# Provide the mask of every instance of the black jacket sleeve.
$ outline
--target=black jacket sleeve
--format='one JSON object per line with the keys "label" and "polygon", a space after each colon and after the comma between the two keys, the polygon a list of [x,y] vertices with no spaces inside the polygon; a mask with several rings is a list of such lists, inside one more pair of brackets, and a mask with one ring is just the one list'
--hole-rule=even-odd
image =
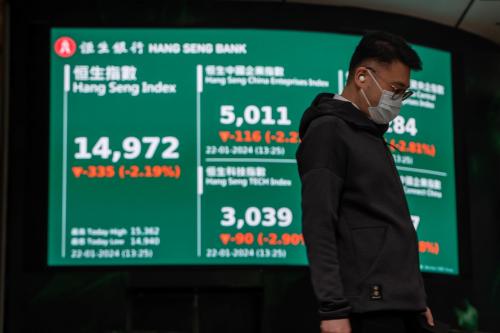
{"label": "black jacket sleeve", "polygon": [[343,295],[343,288],[340,275],[336,241],[336,224],[338,220],[338,209],[344,179],[339,174],[344,174],[347,156],[338,133],[338,118],[322,117],[327,119],[317,119],[311,124],[298,149],[296,154],[302,185],[301,196],[302,218],[302,230],[308,258],[313,288],[319,304],[318,314],[321,320],[347,318],[351,310],[351,306]]}

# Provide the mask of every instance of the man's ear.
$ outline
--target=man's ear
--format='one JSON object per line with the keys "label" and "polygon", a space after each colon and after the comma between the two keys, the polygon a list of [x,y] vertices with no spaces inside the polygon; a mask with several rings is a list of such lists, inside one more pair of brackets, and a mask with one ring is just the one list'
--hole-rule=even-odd
{"label": "man's ear", "polygon": [[355,84],[358,88],[364,88],[366,84],[367,80],[366,70],[362,67],[358,67],[355,71],[353,79]]}

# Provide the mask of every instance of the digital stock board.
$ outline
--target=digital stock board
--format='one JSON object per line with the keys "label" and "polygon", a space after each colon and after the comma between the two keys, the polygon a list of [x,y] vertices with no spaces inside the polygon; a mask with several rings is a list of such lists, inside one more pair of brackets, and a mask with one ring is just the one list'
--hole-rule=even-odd
{"label": "digital stock board", "polygon": [[[303,112],[318,92],[341,92],[345,84],[350,57],[361,36],[332,33],[253,29],[91,28],[53,28],[51,32],[48,245],[48,265],[308,265],[301,230],[301,185],[294,156],[299,143],[298,128]],[[452,111],[451,58],[449,52],[413,45],[423,62],[423,71],[412,72],[411,89],[416,92],[405,101],[400,114],[391,124],[385,136],[389,143],[407,196],[414,226],[418,230],[421,271],[458,274],[458,253]]]}

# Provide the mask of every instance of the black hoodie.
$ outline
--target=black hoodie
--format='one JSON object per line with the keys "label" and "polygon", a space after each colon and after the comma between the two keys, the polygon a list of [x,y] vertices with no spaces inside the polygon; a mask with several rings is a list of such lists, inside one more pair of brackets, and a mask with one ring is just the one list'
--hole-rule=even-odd
{"label": "black hoodie", "polygon": [[302,230],[307,252],[313,288],[319,304],[319,319],[331,319],[348,318],[351,312],[361,313],[379,310],[403,310],[421,312],[426,311],[426,295],[419,266],[418,240],[410,215],[403,187],[392,156],[383,135],[388,130],[388,125],[375,123],[350,102],[334,99],[332,93],[320,93],[302,116],[299,131],[300,143],[296,152],[296,157],[301,183]]}

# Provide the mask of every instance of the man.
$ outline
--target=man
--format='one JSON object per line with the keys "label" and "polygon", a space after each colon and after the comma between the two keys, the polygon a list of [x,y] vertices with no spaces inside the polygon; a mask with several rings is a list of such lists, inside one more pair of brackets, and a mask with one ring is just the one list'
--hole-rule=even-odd
{"label": "man", "polygon": [[409,96],[410,70],[421,70],[421,60],[414,50],[399,36],[383,32],[373,32],[365,35],[356,48],[350,62],[347,83],[341,95],[326,93],[319,94],[302,116],[299,131],[301,140],[296,155],[302,186],[302,229],[308,257],[313,288],[319,304],[319,314],[322,333],[393,332],[417,332],[419,322],[431,329],[434,324],[431,312],[426,303],[426,294],[419,266],[418,241],[412,222],[403,188],[391,153],[383,136],[392,120],[398,115],[402,101]]}

